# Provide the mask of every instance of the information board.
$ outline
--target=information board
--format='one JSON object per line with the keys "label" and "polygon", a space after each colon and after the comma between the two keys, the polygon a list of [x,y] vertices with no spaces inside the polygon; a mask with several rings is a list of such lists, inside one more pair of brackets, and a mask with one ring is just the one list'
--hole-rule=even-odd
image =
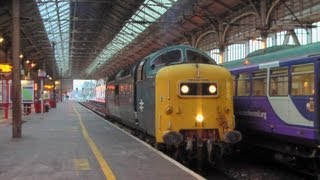
{"label": "information board", "polygon": [[22,99],[22,103],[33,103],[34,101],[34,82],[31,80],[22,80],[21,83],[22,95],[21,93]]}

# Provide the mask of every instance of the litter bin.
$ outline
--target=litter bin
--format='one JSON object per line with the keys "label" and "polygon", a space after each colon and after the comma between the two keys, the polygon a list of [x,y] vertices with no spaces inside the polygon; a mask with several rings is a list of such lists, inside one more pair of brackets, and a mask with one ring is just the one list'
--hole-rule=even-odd
{"label": "litter bin", "polygon": [[36,114],[37,113],[41,113],[41,101],[37,100],[38,101],[34,101],[34,106]]}
{"label": "litter bin", "polygon": [[54,99],[50,99],[49,102],[51,108],[56,108],[56,101]]}

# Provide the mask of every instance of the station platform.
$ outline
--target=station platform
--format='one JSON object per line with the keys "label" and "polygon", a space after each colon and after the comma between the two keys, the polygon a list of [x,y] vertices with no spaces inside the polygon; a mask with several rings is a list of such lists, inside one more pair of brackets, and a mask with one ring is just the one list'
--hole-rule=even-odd
{"label": "station platform", "polygon": [[61,180],[84,179],[88,179],[92,180],[99,179],[122,179],[126,180],[139,179],[155,179],[181,179],[185,180],[192,179],[205,179],[150,146],[142,141],[134,137],[98,116],[76,102],[69,100],[58,103],[56,108],[52,108],[46,113],[40,114],[34,112],[28,115],[23,115],[22,120],[26,122],[22,124],[22,138],[12,139],[12,125],[10,120],[1,121],[0,126],[0,179],[30,180],[45,179],[57,179]]}

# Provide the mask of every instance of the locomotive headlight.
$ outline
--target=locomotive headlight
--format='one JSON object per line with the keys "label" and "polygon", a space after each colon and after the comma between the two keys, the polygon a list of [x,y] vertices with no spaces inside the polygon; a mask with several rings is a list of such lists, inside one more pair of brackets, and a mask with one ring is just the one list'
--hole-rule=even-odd
{"label": "locomotive headlight", "polygon": [[203,115],[202,114],[198,114],[196,117],[196,121],[199,123],[202,123],[204,119]]}
{"label": "locomotive headlight", "polygon": [[215,85],[210,85],[209,88],[209,92],[212,94],[216,93],[217,89]]}
{"label": "locomotive headlight", "polygon": [[185,94],[189,92],[189,87],[187,85],[183,85],[181,88],[181,92]]}

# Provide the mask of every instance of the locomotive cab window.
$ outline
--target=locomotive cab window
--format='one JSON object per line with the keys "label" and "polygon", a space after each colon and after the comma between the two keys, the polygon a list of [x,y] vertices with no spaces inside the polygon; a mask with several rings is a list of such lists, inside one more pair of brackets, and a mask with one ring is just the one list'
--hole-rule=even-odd
{"label": "locomotive cab window", "polygon": [[262,70],[254,71],[252,75],[252,96],[264,96],[266,95],[267,87],[266,89],[267,79],[267,70],[265,69]]}
{"label": "locomotive cab window", "polygon": [[249,74],[245,73],[241,73],[243,74],[239,74],[237,82],[238,82],[237,85],[237,96],[249,96],[250,90],[250,83]]}
{"label": "locomotive cab window", "polygon": [[282,68],[271,68],[270,71],[270,78],[269,95],[272,96],[287,96],[288,94],[288,68],[286,67]]}
{"label": "locomotive cab window", "polygon": [[182,54],[180,50],[174,50],[172,51],[167,52],[163,54],[162,54],[156,58],[152,61],[151,61],[150,65],[151,69],[157,69],[164,66],[174,63],[177,63],[181,61],[182,59]]}
{"label": "locomotive cab window", "polygon": [[197,52],[191,50],[187,50],[187,62],[196,63],[212,64],[215,64],[215,62],[209,58]]}
{"label": "locomotive cab window", "polygon": [[296,96],[300,96],[313,95],[314,93],[314,65],[312,64],[306,64],[302,65],[292,66],[291,70],[292,78],[291,95]]}

